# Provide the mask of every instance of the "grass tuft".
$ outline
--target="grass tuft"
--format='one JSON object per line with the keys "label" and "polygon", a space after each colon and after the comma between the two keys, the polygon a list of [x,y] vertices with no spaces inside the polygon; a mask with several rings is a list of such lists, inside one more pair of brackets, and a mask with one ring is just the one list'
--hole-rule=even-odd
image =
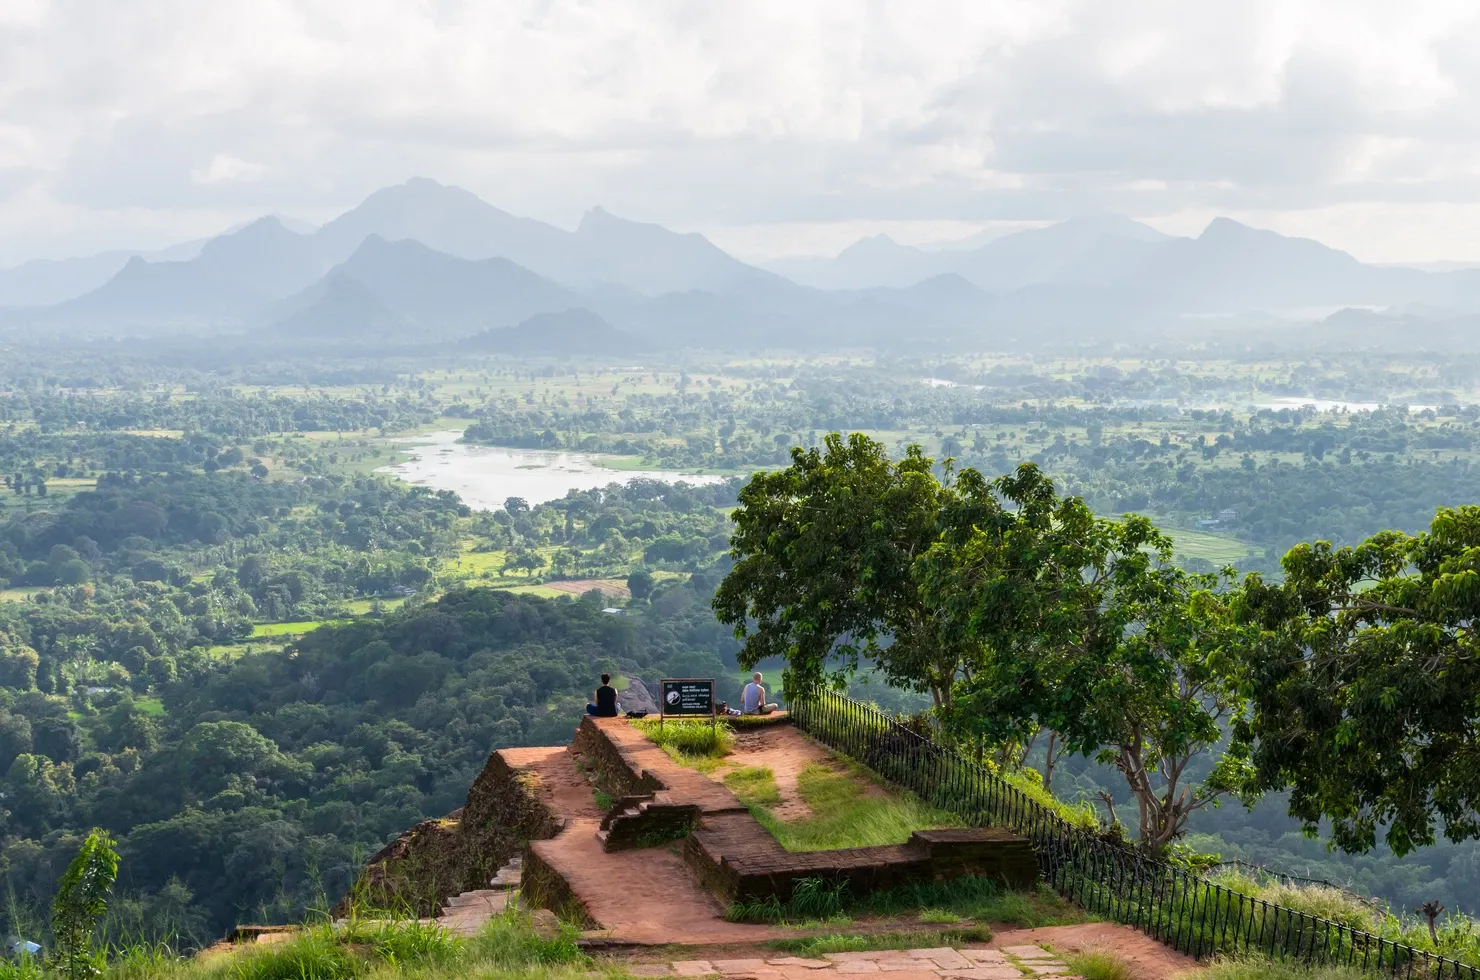
{"label": "grass tuft", "polygon": [[679,757],[681,761],[704,759],[718,760],[729,754],[734,748],[734,732],[727,724],[712,724],[708,721],[682,721],[651,719],[636,719],[631,723],[651,741]]}
{"label": "grass tuft", "polygon": [[1106,951],[1092,950],[1074,954],[1066,954],[1063,959],[1073,973],[1087,980],[1136,980],[1135,974],[1124,960]]}

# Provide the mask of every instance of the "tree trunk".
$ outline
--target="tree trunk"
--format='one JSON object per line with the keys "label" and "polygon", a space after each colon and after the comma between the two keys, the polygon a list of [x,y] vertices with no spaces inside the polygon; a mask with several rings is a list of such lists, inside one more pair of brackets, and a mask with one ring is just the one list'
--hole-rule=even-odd
{"label": "tree trunk", "polygon": [[1055,762],[1055,754],[1056,732],[1051,730],[1049,734],[1045,767],[1043,777],[1043,785],[1046,791],[1052,792],[1052,781]]}

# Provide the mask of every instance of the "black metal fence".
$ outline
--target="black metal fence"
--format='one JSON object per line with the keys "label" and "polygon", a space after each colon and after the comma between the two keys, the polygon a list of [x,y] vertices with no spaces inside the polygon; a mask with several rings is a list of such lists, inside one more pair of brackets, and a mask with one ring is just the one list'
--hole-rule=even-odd
{"label": "black metal fence", "polygon": [[1203,876],[1167,864],[1073,824],[984,767],[906,727],[871,706],[830,691],[816,691],[794,698],[790,712],[802,729],[821,742],[868,765],[874,771],[972,825],[1007,827],[1027,837],[1037,849],[1043,879],[1065,896],[1095,914],[1131,925],[1193,957],[1255,953],[1317,965],[1332,964],[1389,971],[1399,976],[1441,980],[1480,980],[1479,968],[1336,922],[1241,894]]}

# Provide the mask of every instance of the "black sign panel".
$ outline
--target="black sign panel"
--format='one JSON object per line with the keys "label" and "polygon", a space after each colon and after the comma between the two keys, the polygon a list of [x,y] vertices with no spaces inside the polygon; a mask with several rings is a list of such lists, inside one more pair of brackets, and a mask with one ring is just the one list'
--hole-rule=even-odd
{"label": "black sign panel", "polygon": [[712,716],[714,712],[714,679],[684,678],[661,680],[661,714],[669,716]]}

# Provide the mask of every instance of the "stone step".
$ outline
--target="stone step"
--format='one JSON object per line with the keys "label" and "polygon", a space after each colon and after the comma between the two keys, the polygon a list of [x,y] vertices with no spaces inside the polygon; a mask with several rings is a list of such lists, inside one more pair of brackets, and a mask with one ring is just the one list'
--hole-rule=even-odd
{"label": "stone step", "polygon": [[455,909],[471,905],[490,904],[496,901],[500,904],[507,899],[507,891],[502,889],[484,889],[462,893],[448,899],[444,905],[444,909]]}
{"label": "stone step", "polygon": [[490,886],[496,889],[506,890],[520,887],[522,877],[521,872],[517,869],[511,870],[505,869],[498,872],[490,882]]}

